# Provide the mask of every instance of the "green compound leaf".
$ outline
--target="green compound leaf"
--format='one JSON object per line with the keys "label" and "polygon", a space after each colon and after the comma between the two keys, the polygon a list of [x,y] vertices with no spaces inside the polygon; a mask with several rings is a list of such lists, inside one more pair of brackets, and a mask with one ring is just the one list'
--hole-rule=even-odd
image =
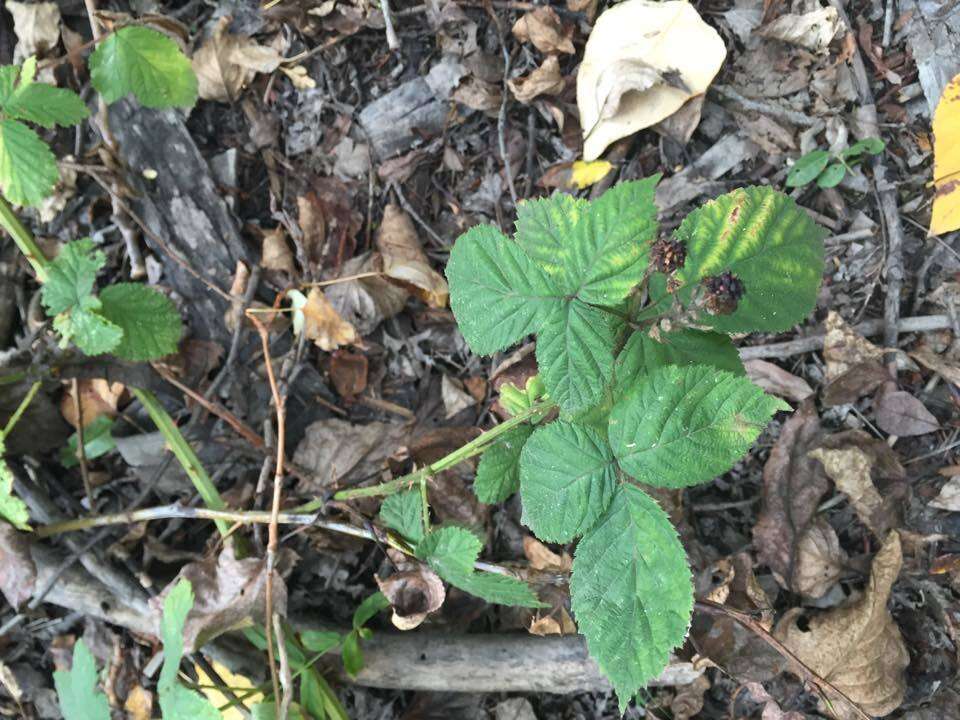
{"label": "green compound leaf", "polygon": [[57,256],[48,266],[48,278],[42,287],[41,298],[48,314],[52,316],[69,311],[77,307],[84,307],[92,296],[97,273],[106,262],[105,254],[95,249],[92,239],[86,238],[65,244]]}
{"label": "green compound leaf", "polygon": [[98,676],[94,658],[82,640],[78,640],[74,647],[72,665],[70,671],[54,671],[54,681],[60,707],[65,720],[110,720],[111,716],[107,696],[97,688]]}
{"label": "green compound leaf", "polygon": [[608,506],[616,488],[616,467],[614,455],[606,440],[590,428],[558,420],[536,430],[523,449],[520,468],[523,521],[542,540],[565,543],[589,530]]}
{"label": "green compound leaf", "polygon": [[451,290],[451,306],[461,331],[473,351],[479,354],[491,354],[512,345],[539,328],[542,323],[563,304],[563,294],[554,284],[553,280],[516,244],[491,226],[475,226],[457,240],[451,252],[446,271]]}
{"label": "green compound leaf", "polygon": [[533,431],[533,425],[524,424],[514,428],[505,434],[493,445],[484,452],[478,466],[473,486],[474,492],[481,502],[489,504],[501,502],[516,492],[520,486],[520,477],[519,472],[521,451]]}
{"label": "green compound leaf", "polygon": [[704,365],[684,366],[667,366],[646,375],[637,386],[614,406],[609,423],[610,444],[622,468],[640,481],[654,486],[680,488],[707,481],[729,470],[737,460],[745,454],[776,411],[791,409],[786,403],[765,393],[745,378]]}
{"label": "green compound leaf", "polygon": [[183,631],[186,618],[194,603],[194,599],[191,582],[182,578],[168,594],[163,605],[163,615],[161,621],[161,639],[164,651],[164,659],[158,682],[159,702],[164,720],[220,720],[221,716],[219,712],[208,700],[198,693],[183,686],[177,680],[178,669],[184,652]]}
{"label": "green compound leaf", "polygon": [[181,319],[172,301],[154,288],[136,283],[119,283],[108,286],[100,293],[101,313],[104,318],[122,330],[122,338],[112,351],[118,357],[132,361],[143,361],[155,359],[176,352],[182,331]]}
{"label": "green compound leaf", "polygon": [[16,120],[6,119],[0,121],[0,190],[10,202],[17,205],[32,206],[39,205],[52,191],[59,179],[59,174],[55,157],[50,149],[31,128]]}
{"label": "green compound leaf", "polygon": [[70,313],[55,316],[53,326],[62,337],[62,346],[71,341],[88,356],[94,356],[110,352],[116,348],[123,338],[123,330],[98,314],[100,301],[92,296],[83,307],[74,308]]}
{"label": "green compound leaf", "polygon": [[[782,331],[803,320],[814,308],[823,270],[823,240],[825,233],[792,199],[767,187],[751,187],[736,190],[707,203],[688,215],[675,233],[675,237],[685,244],[687,255],[684,267],[675,274],[682,287],[675,294],[684,305],[689,304],[693,292],[703,278],[729,271],[741,280],[745,289],[736,311],[729,315],[701,314],[697,321],[721,332]],[[652,277],[651,296],[658,301],[669,300],[663,274]]]}
{"label": "green compound leaf", "polygon": [[831,159],[830,153],[823,150],[814,150],[799,158],[789,172],[785,183],[787,187],[801,187],[815,180],[826,167]]}
{"label": "green compound leaf", "polygon": [[602,397],[604,389],[612,376],[614,359],[612,353],[615,337],[614,319],[607,313],[576,300],[562,304],[537,330],[536,356],[541,376],[550,398],[566,412],[574,413],[596,404]]}
{"label": "green compound leaf", "polygon": [[579,543],[576,549],[570,586],[572,606],[580,632],[586,637],[589,651],[618,694],[622,711],[633,695],[661,672],[668,662],[671,650],[683,643],[689,624],[693,601],[692,584],[684,550],[668,517],[655,501],[634,485],[621,485],[604,515]]}
{"label": "green compound leaf", "polygon": [[423,508],[420,493],[416,490],[409,490],[386,497],[381,504],[379,515],[381,522],[415,545],[423,539],[425,533],[423,522]]}
{"label": "green compound leaf", "polygon": [[5,450],[4,437],[0,431],[0,517],[19,529],[29,531],[29,510],[23,501],[13,494],[13,474],[3,457]]}
{"label": "green compound leaf", "polygon": [[91,82],[107,103],[112,103],[129,94],[133,94],[143,106],[150,108],[193,107],[197,98],[197,80],[189,60],[174,41],[162,33],[145,27],[129,26],[120,29],[101,42],[90,57]]}
{"label": "green compound leaf", "polygon": [[541,603],[527,584],[515,578],[474,571],[474,565],[482,547],[480,539],[464,528],[449,526],[432,530],[416,548],[417,557],[425,561],[442,579],[459,588],[491,603],[527,607],[542,607]]}
{"label": "green compound leaf", "polygon": [[18,68],[14,66],[0,67],[0,111],[8,117],[33,122],[47,128],[51,128],[57,125],[65,126],[75,124],[88,117],[89,111],[79,96],[71,90],[58,88],[44,83],[33,82],[36,69],[36,57],[25,60],[19,71],[19,84],[14,86]]}
{"label": "green compound leaf", "polygon": [[727,335],[689,328],[684,328],[672,332],[660,334],[659,341],[653,339],[644,331],[633,332],[616,360],[614,371],[618,390],[616,394],[620,397],[636,384],[643,375],[665,365],[685,365],[706,364],[743,376],[745,371],[737,349]]}

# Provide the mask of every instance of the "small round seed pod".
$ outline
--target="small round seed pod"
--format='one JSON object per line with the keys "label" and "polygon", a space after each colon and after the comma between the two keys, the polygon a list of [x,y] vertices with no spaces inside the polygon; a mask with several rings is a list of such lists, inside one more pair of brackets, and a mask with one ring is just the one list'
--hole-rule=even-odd
{"label": "small round seed pod", "polygon": [[713,315],[729,315],[736,311],[739,301],[745,293],[745,288],[741,280],[730,272],[727,271],[719,275],[705,277],[702,282],[705,292],[703,303],[707,312]]}
{"label": "small round seed pod", "polygon": [[682,241],[660,238],[651,247],[651,266],[657,271],[666,274],[670,274],[683,267],[686,259],[686,249]]}

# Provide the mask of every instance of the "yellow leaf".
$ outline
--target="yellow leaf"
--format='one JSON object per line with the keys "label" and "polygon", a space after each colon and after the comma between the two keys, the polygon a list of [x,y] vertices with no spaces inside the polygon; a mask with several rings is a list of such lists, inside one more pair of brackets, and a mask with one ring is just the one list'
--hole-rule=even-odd
{"label": "yellow leaf", "polygon": [[934,144],[934,184],[936,189],[933,201],[930,234],[937,235],[960,229],[960,75],[956,75],[944,90],[935,112],[933,122]]}
{"label": "yellow leaf", "polygon": [[575,161],[572,166],[572,171],[570,180],[570,184],[581,190],[598,182],[602,179],[613,169],[613,165],[609,161],[601,160],[595,160],[593,161]]}
{"label": "yellow leaf", "polygon": [[[254,705],[264,701],[264,696],[260,691],[249,695],[245,692],[255,687],[250,679],[244,676],[235,674],[219,662],[212,660],[212,667],[228,687],[233,690],[235,694],[243,699],[244,706],[249,710]],[[217,689],[211,689],[216,683],[207,675],[199,664],[194,664],[199,683],[203,688],[202,692],[215,707],[222,708],[232,701]],[[234,705],[222,713],[223,720],[245,720],[244,714]]]}

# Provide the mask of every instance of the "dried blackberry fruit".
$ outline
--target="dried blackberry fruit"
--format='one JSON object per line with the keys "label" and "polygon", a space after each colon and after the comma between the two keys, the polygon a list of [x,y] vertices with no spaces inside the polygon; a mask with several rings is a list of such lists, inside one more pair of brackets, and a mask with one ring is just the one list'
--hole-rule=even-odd
{"label": "dried blackberry fruit", "polygon": [[745,288],[741,280],[730,272],[726,271],[720,275],[704,277],[702,284],[706,291],[704,298],[704,306],[711,315],[729,315],[736,311],[739,301],[745,293]]}
{"label": "dried blackberry fruit", "polygon": [[670,274],[683,267],[686,257],[686,249],[682,241],[660,238],[651,247],[651,264],[656,271],[666,274]]}

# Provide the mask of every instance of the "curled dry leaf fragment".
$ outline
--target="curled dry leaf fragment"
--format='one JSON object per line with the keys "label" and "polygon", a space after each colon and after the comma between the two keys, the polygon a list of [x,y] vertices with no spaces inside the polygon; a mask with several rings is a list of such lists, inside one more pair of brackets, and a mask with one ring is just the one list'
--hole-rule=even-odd
{"label": "curled dry leaf fragment", "polygon": [[553,8],[544,6],[529,11],[517,20],[512,29],[513,34],[519,42],[531,42],[541,53],[560,53],[573,54],[575,50],[571,39],[573,31],[572,26],[565,32],[559,17]]}
{"label": "curled dry leaf fragment", "polygon": [[[81,379],[76,382],[79,393],[80,406],[84,427],[88,426],[103,415],[112,416],[116,414],[119,401],[126,387],[120,383],[111,383],[103,379]],[[62,396],[60,408],[64,419],[75,429],[78,425],[78,420],[72,383],[70,383]]]}
{"label": "curled dry leaf fragment", "polygon": [[960,228],[960,75],[956,75],[945,87],[935,112],[932,125],[934,136],[934,161],[933,178],[935,189],[929,233],[936,236]]}
{"label": "curled dry leaf fragment", "polygon": [[802,536],[797,544],[797,556],[794,577],[794,588],[800,593],[815,598],[819,598],[826,594],[840,578],[847,558],[846,554],[839,545],[839,540],[833,527],[823,518],[817,518]]}
{"label": "curled dry leaf fragment", "polygon": [[58,43],[60,36],[61,13],[56,3],[52,2],[29,3],[10,0],[4,6],[12,14],[14,25],[14,32],[19,41],[14,51],[14,62],[19,62],[33,55],[42,55]]}
{"label": "curled dry leaf fragment", "polygon": [[836,33],[840,25],[839,14],[834,7],[825,7],[807,13],[799,14],[788,13],[780,16],[768,24],[756,30],[755,34],[768,38],[780,40],[819,53],[825,52]]}
{"label": "curled dry leaf fragment", "polygon": [[932,507],[953,512],[960,512],[960,476],[954,476],[942,487],[937,497],[930,501],[929,505]]}
{"label": "curled dry leaf fragment", "polygon": [[564,81],[560,71],[558,56],[549,55],[540,66],[524,77],[508,80],[508,85],[511,91],[519,102],[527,104],[537,97],[544,95],[556,95],[562,92],[564,87]]}
{"label": "curled dry leaf fragment", "polygon": [[211,37],[201,45],[192,58],[192,66],[197,76],[199,96],[204,99],[225,102],[230,102],[236,99],[243,88],[259,73],[270,73],[277,69],[283,59],[275,49],[261,45],[248,37],[229,33],[230,17],[222,17],[216,26]]}
{"label": "curled dry leaf fragment", "polygon": [[433,571],[424,565],[404,563],[397,567],[399,571],[384,579],[374,576],[377,584],[392,606],[393,612],[391,620],[395,627],[401,630],[410,630],[420,625],[428,615],[441,607],[445,599],[445,589],[442,581]]}
{"label": "curled dry leaf fragment", "polygon": [[294,308],[294,316],[293,325],[295,334],[304,333],[306,337],[323,350],[328,352],[345,345],[356,343],[360,339],[355,328],[350,323],[343,320],[319,288],[313,287],[306,296],[295,290],[288,293]]}
{"label": "curled dry leaf fragment", "polygon": [[292,275],[295,271],[294,258],[293,253],[286,240],[286,234],[282,226],[278,226],[263,233],[261,249],[261,266],[266,269],[282,271]]}
{"label": "curled dry leaf fragment", "polygon": [[820,461],[823,465],[828,476],[833,479],[838,489],[849,497],[850,501],[861,520],[877,537],[884,537],[890,529],[890,514],[886,509],[882,498],[876,488],[871,477],[872,459],[858,447],[852,446],[839,449],[819,448],[809,453],[810,457]]}
{"label": "curled dry leaf fragment", "polygon": [[445,278],[432,268],[421,246],[416,231],[410,218],[398,205],[390,204],[385,208],[382,223],[375,241],[383,259],[383,270],[385,275],[402,286],[408,288],[430,307],[441,308],[446,307],[449,297],[449,289]]}
{"label": "curled dry leaf fragment", "polygon": [[[851,604],[811,618],[803,630],[796,622],[805,611],[801,608],[790,609],[776,627],[774,633],[802,662],[852,700],[868,715],[883,716],[897,708],[903,700],[906,685],[904,671],[909,662],[909,655],[902,636],[887,607],[888,598],[902,566],[902,554],[900,536],[894,531],[887,536],[883,546],[874,559],[869,580],[861,597]],[[826,690],[830,699],[843,718],[852,717],[852,710],[844,700]]]}
{"label": "curled dry leaf fragment", "polygon": [[577,78],[577,99],[584,136],[584,160],[595,160],[613,142],[659,122],[677,111],[691,98],[704,93],[723,63],[726,54],[724,42],[717,32],[703,21],[692,4],[675,0],[659,3],[642,0],[629,0],[607,10],[600,15],[588,40]]}

